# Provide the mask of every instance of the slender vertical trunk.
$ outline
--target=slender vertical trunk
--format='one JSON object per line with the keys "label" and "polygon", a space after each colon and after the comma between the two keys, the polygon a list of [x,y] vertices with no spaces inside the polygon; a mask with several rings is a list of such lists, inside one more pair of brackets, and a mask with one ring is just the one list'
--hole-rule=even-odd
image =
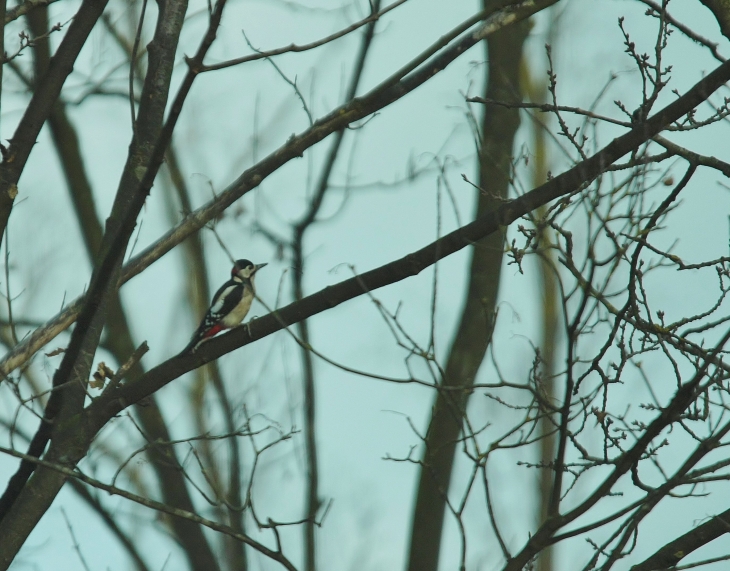
{"label": "slender vertical trunk", "polygon": [[[544,397],[552,401],[555,396],[555,357],[559,327],[558,288],[557,280],[552,262],[551,239],[551,230],[541,227],[539,238],[544,257],[539,258],[542,329],[540,346],[541,358],[540,376],[542,384],[541,388]],[[539,503],[538,526],[547,519],[555,472],[548,468],[555,456],[555,439],[551,433],[554,429],[554,421],[547,414],[547,410],[542,410],[538,429],[540,434],[539,449],[540,463],[543,467],[539,471],[538,492]],[[541,123],[533,121],[533,154],[532,169],[533,187],[537,187],[546,181],[548,172],[547,143],[545,135],[545,128]],[[541,551],[537,563],[537,571],[553,571],[554,566],[552,545]],[[529,86],[530,98],[536,102],[543,102],[547,93],[546,84]],[[540,218],[545,212],[545,207],[540,207],[535,214]]]}
{"label": "slender vertical trunk", "polygon": [[[316,571],[316,530],[315,519],[320,506],[318,468],[318,458],[316,442],[316,410],[313,361],[311,353],[307,349],[310,339],[307,321],[303,320],[296,324],[297,334],[305,346],[301,348],[303,369],[304,405],[304,430],[305,450],[307,465],[307,477],[305,497],[305,513],[308,520],[304,527],[305,554],[304,571]],[[301,300],[304,296],[302,284],[304,264],[303,263],[301,238],[294,250],[294,300]]]}
{"label": "slender vertical trunk", "polygon": [[[211,300],[211,294],[208,282],[203,244],[200,233],[196,233],[182,244],[187,268],[191,277],[188,295],[191,307],[195,312],[196,318],[204,314]],[[245,534],[244,511],[238,508],[242,507],[241,480],[241,452],[238,438],[232,435],[227,441],[229,453],[228,460],[227,507],[219,510],[226,516],[232,529],[241,534]],[[210,381],[220,403],[226,430],[230,435],[237,431],[233,408],[217,360],[195,371],[196,379],[195,384],[202,392]],[[166,156],[166,164],[170,177],[170,181],[179,201],[175,206],[170,205],[170,213],[174,223],[180,222],[175,217],[179,209],[186,214],[193,210],[188,186],[184,179],[177,155],[171,146]],[[233,571],[246,571],[248,567],[244,543],[227,536],[223,538],[225,548],[227,568]],[[218,465],[214,465],[215,456],[209,446],[206,453],[212,471],[218,476],[222,470]],[[202,407],[197,413],[196,421],[200,426],[207,415]],[[201,444],[210,444],[203,440]]]}
{"label": "slender vertical trunk", "polygon": [[[316,517],[320,507],[318,460],[316,440],[316,401],[313,357],[309,350],[310,338],[307,320],[303,320],[296,325],[297,333],[302,343],[301,350],[303,369],[304,407],[304,425],[303,429],[307,467],[307,475],[305,499],[305,513],[307,520],[304,525],[304,571],[316,571]],[[304,256],[304,237],[308,228],[315,223],[329,185],[330,177],[338,156],[344,136],[344,131],[340,131],[335,134],[317,183],[315,192],[303,217],[294,227],[294,236],[292,241],[293,263],[293,300],[301,300],[304,296],[303,280],[305,267]],[[351,101],[356,95],[374,35],[376,21],[372,21],[365,28],[353,68],[353,72],[344,101]],[[380,11],[381,0],[373,0],[370,5],[371,13]]]}
{"label": "slender vertical trunk", "polygon": [[[446,501],[457,444],[466,408],[469,390],[438,392],[432,410],[419,477],[407,567],[409,571],[436,571],[438,566]],[[443,384],[448,387],[468,387],[473,384],[489,344],[493,328],[504,246],[504,234],[496,233],[474,244],[465,306],[447,362]],[[513,141],[520,122],[518,110],[491,106],[485,107],[481,130],[481,143],[479,151],[479,185],[482,189],[477,196],[477,217],[497,207],[507,195],[510,183]],[[524,22],[488,37],[485,45],[489,64],[485,92],[486,98],[512,101],[521,99],[519,88],[519,66],[522,55],[522,45],[528,33],[528,23]]]}

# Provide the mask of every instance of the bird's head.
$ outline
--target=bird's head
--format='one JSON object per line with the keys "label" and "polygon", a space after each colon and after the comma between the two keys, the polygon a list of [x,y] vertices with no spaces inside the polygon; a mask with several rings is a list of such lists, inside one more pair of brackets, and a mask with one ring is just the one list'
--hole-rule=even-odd
{"label": "bird's head", "polygon": [[231,272],[232,278],[237,278],[243,280],[252,280],[257,271],[267,265],[267,263],[259,264],[254,264],[250,261],[245,259],[240,259],[235,262]]}

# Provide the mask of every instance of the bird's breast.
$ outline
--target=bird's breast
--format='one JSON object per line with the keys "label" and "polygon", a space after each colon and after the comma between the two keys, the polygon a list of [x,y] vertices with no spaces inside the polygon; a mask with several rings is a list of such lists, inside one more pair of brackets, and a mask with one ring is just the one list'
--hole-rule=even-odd
{"label": "bird's breast", "polygon": [[253,293],[250,289],[246,288],[243,293],[241,300],[235,307],[222,321],[223,325],[229,328],[239,325],[245,317],[249,311],[254,297]]}

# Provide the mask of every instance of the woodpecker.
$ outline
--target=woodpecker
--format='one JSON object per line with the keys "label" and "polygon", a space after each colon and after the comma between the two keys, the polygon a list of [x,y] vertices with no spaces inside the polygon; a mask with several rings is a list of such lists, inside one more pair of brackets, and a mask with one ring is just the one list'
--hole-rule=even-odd
{"label": "woodpecker", "polygon": [[248,313],[255,295],[254,278],[258,270],[267,265],[266,263],[257,265],[246,259],[240,259],[235,262],[231,272],[231,278],[220,287],[214,296],[211,305],[189,343],[181,353],[194,352],[204,341],[222,331],[239,325]]}

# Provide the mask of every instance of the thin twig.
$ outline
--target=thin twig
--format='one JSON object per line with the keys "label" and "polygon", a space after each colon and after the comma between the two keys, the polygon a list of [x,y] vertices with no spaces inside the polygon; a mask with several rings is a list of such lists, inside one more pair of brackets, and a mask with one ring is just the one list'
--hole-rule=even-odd
{"label": "thin twig", "polygon": [[83,567],[87,571],[91,571],[81,551],[80,546],[76,537],[72,526],[65,509],[62,505],[61,511],[72,540],[73,547],[76,552]]}
{"label": "thin twig", "polygon": [[337,32],[319,40],[303,45],[298,45],[292,44],[288,46],[271,50],[258,52],[252,55],[240,57],[215,64],[202,65],[199,69],[200,72],[204,72],[218,70],[248,62],[268,58],[286,53],[295,52],[304,52],[321,46],[345,36],[363,26],[369,23],[374,22],[384,15],[407,1],[408,0],[396,0],[394,3],[379,11]]}
{"label": "thin twig", "polygon": [[106,492],[111,495],[117,495],[141,505],[172,516],[188,520],[229,536],[243,542],[262,554],[281,564],[290,571],[297,571],[296,567],[285,557],[281,551],[275,551],[258,542],[247,535],[235,532],[228,526],[202,517],[194,513],[143,497],[114,486],[106,484],[90,477],[77,470],[73,470],[65,466],[44,460],[4,447],[0,447],[0,452],[35,464],[55,471],[69,478],[74,478],[88,485]]}

